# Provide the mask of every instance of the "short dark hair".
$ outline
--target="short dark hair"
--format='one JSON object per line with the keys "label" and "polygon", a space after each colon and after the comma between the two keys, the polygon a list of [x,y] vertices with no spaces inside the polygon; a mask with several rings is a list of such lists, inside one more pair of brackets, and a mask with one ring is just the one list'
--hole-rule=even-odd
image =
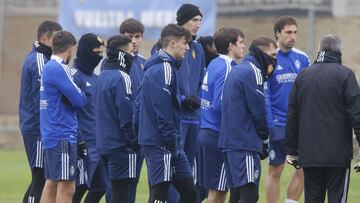
{"label": "short dark hair", "polygon": [[277,47],[277,45],[275,41],[270,38],[263,36],[259,36],[257,37],[252,41],[251,45],[253,45],[259,48],[264,51],[264,49],[265,49],[271,46],[271,43],[276,49]]}
{"label": "short dark hair", "polygon": [[47,20],[43,22],[39,25],[37,32],[37,38],[39,41],[41,37],[45,34],[49,37],[51,37],[54,33],[54,32],[62,30],[62,28],[60,24],[56,22]]}
{"label": "short dark hair", "polygon": [[119,50],[125,51],[124,48],[129,45],[130,42],[131,44],[131,38],[126,35],[122,34],[118,34],[120,35],[115,35],[109,38],[107,42],[107,48],[108,48],[121,49]]}
{"label": "short dark hair", "polygon": [[120,35],[121,34],[129,33],[133,34],[135,33],[139,33],[143,34],[144,32],[144,25],[139,21],[133,18],[129,18],[122,22],[119,28]]}
{"label": "short dark hair", "polygon": [[173,24],[168,24],[168,25],[164,27],[161,33],[161,37],[160,41],[161,41],[162,48],[166,48],[169,44],[169,42],[175,38],[177,40],[178,40],[183,37],[185,37],[185,40],[189,42],[190,42],[191,38],[191,32],[179,25]]}
{"label": "short dark hair", "polygon": [[242,31],[236,28],[230,27],[223,27],[225,28],[220,28],[214,35],[214,44],[216,48],[218,53],[226,55],[230,51],[228,50],[230,42],[231,43],[235,45],[238,39],[238,36],[244,38],[244,35]]}
{"label": "short dark hair", "polygon": [[278,18],[274,25],[274,31],[275,37],[277,40],[276,33],[278,32],[280,33],[282,29],[286,26],[291,25],[293,25],[297,26],[297,22],[296,22],[295,18],[294,18],[290,16],[282,16]]}
{"label": "short dark hair", "polygon": [[61,53],[63,53],[71,47],[77,44],[75,37],[70,32],[66,31],[59,31],[55,33],[52,40],[52,49],[54,54]]}

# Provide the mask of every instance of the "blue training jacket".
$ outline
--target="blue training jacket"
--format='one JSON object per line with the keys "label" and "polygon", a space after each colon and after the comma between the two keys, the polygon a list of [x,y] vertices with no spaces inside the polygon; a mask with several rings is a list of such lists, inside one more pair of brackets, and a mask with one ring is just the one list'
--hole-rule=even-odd
{"label": "blue training jacket", "polygon": [[201,128],[206,129],[204,128],[211,129],[218,132],[220,131],[221,119],[221,101],[223,92],[223,88],[226,78],[232,67],[236,65],[236,63],[233,59],[226,55],[220,55],[220,56],[212,60],[209,65],[206,73],[203,80],[201,95]]}
{"label": "blue training jacket", "polygon": [[[179,92],[181,96],[181,100],[188,96],[196,96],[200,97],[201,87],[202,82],[206,66],[205,61],[205,57],[203,49],[201,44],[194,40],[189,43],[189,49],[186,53],[184,58],[181,61],[181,68],[179,68],[177,75],[178,80]],[[191,112],[184,109],[182,111],[182,121],[188,123],[199,124],[200,116],[200,109]],[[157,43],[152,49],[151,53],[154,54],[158,48]]]}
{"label": "blue training jacket", "polygon": [[95,125],[95,89],[97,82],[98,76],[95,74],[87,74],[78,69],[74,75],[74,81],[78,86],[86,95],[86,102],[85,106],[77,110],[78,128],[78,137],[79,141],[85,141],[88,148],[96,148]]}
{"label": "blue training jacket", "polygon": [[128,74],[116,67],[104,67],[99,76],[98,81],[96,86],[95,101],[96,138],[96,143],[100,154],[108,154],[120,150],[124,147],[126,147],[136,140],[136,136],[132,133],[132,113],[133,103],[131,85],[131,80]]}
{"label": "blue training jacket", "polygon": [[262,153],[262,140],[268,139],[268,132],[269,132],[266,121],[265,97],[263,91],[264,74],[259,67],[259,65],[255,58],[251,55],[247,55],[239,65],[234,66],[228,75],[224,86],[222,102],[222,110],[221,127],[218,146],[224,151],[233,151],[238,150],[253,151]]}
{"label": "blue training jacket", "polygon": [[145,64],[145,71],[139,94],[140,115],[139,120],[140,129],[139,130],[139,144],[144,145],[155,145],[160,146],[170,144],[174,144],[179,145],[181,137],[180,132],[180,122],[181,116],[180,97],[177,84],[177,74],[176,67],[178,63],[174,58],[162,50],[160,50],[150,58]]}
{"label": "blue training jacket", "polygon": [[310,66],[310,62],[308,56],[303,52],[295,48],[293,48],[284,54],[279,48],[277,55],[277,64],[275,69],[273,73],[267,82],[265,90],[267,102],[268,123],[269,127],[280,126],[286,126],[286,120],[288,105],[289,95],[291,91],[296,77],[299,72],[306,67]]}
{"label": "blue training jacket", "polygon": [[23,135],[29,134],[36,135],[40,135],[40,113],[39,115],[40,84],[41,76],[44,65],[49,59],[44,54],[39,52],[35,48],[35,44],[38,42],[35,42],[31,51],[26,57],[24,61],[22,70],[21,79],[20,89],[19,110],[19,119],[20,129]]}
{"label": "blue training jacket", "polygon": [[73,71],[66,65],[60,57],[53,55],[50,61],[47,62],[44,67],[41,80],[40,95],[40,120],[41,136],[44,147],[44,149],[54,148],[62,138],[74,144],[77,143],[77,131],[78,123],[76,115],[76,109],[84,106],[86,101],[86,96],[73,81]]}

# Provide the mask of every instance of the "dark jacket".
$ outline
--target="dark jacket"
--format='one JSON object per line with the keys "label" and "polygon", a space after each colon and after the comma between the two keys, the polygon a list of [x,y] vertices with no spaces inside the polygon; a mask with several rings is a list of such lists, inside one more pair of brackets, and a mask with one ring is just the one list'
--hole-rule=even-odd
{"label": "dark jacket", "polygon": [[164,145],[178,145],[181,139],[180,132],[180,122],[181,116],[180,97],[178,87],[177,74],[176,67],[178,63],[175,59],[164,51],[162,50],[153,55],[150,59],[146,61],[144,70],[145,70],[138,97],[138,105],[140,105],[140,116],[139,123],[140,127],[139,132],[139,144],[144,145],[155,145],[159,146]]}
{"label": "dark jacket", "polygon": [[360,140],[360,89],[356,80],[354,72],[349,68],[341,65],[341,54],[328,52],[320,52],[317,60],[308,68],[303,70],[297,77],[290,96],[287,119],[286,134],[286,153],[292,155],[299,154],[299,162],[301,167],[348,167],[352,158],[352,129],[353,127],[358,141]]}
{"label": "dark jacket", "polygon": [[266,121],[266,117],[265,100],[263,90],[263,83],[265,79],[265,75],[255,57],[251,55],[247,55],[242,61],[241,63],[233,67],[227,77],[224,87],[221,108],[221,126],[218,147],[222,149],[222,151],[232,151],[241,150],[252,151],[262,153],[263,149],[262,140],[266,140],[268,137],[268,129]]}

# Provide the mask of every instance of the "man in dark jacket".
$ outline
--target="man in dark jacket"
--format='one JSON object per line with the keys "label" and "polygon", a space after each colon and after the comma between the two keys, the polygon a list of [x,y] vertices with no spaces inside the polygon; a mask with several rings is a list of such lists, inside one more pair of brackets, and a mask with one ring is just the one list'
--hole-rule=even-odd
{"label": "man in dark jacket", "polygon": [[194,202],[196,195],[195,189],[189,162],[180,144],[183,138],[180,130],[181,108],[177,77],[180,60],[189,48],[188,43],[190,39],[190,33],[185,29],[180,26],[173,24],[169,24],[162,30],[161,37],[162,49],[151,57],[145,64],[145,71],[141,85],[139,95],[140,99],[139,142],[145,157],[148,169],[148,181],[150,185],[150,197],[148,202],[166,202],[168,195],[168,191],[171,181],[180,194],[180,203],[187,203]]}
{"label": "man in dark jacket", "polygon": [[92,33],[87,33],[82,36],[79,41],[75,60],[74,61],[74,67],[77,71],[74,75],[74,81],[78,86],[86,94],[86,102],[85,106],[77,111],[78,127],[78,167],[79,173],[77,174],[76,183],[77,187],[73,199],[73,203],[81,202],[81,200],[87,190],[89,190],[84,201],[87,202],[99,202],[105,192],[107,184],[106,171],[96,147],[95,126],[95,89],[98,77],[94,72],[95,68],[101,60],[104,49],[104,41],[98,36]]}
{"label": "man in dark jacket", "polygon": [[50,58],[52,53],[51,44],[53,34],[57,31],[62,30],[62,28],[58,23],[51,21],[44,21],[39,26],[37,32],[37,41],[33,42],[33,47],[31,51],[26,57],[24,61],[21,77],[19,107],[19,111],[20,127],[23,138],[26,153],[31,170],[32,177],[31,182],[24,196],[23,201],[24,203],[28,202],[32,202],[36,203],[39,202],[45,181],[43,163],[44,157],[43,146],[40,137],[39,101],[40,81],[44,65]]}
{"label": "man in dark jacket", "polygon": [[136,167],[137,153],[139,149],[137,142],[137,138],[132,131],[132,119],[133,99],[131,85],[131,80],[129,74],[133,59],[131,54],[132,48],[131,40],[128,36],[119,34],[112,37],[108,40],[106,53],[108,57],[98,79],[95,94],[95,111],[96,133],[96,145],[107,169],[108,176],[111,182],[111,195],[110,202],[128,202],[128,196],[131,179],[136,178]]}
{"label": "man in dark jacket", "polygon": [[328,202],[346,202],[349,182],[349,173],[353,150],[352,145],[352,130],[353,128],[359,143],[360,141],[360,90],[354,72],[349,68],[341,65],[341,39],[337,36],[328,35],[323,37],[320,43],[320,48],[318,56],[314,64],[300,73],[297,77],[290,96],[287,119],[286,134],[286,161],[297,168],[302,167],[304,171],[305,179],[305,202],[324,202],[326,192],[328,192]]}
{"label": "man in dark jacket", "polygon": [[218,145],[224,154],[224,159],[227,179],[230,189],[230,203],[255,203],[258,199],[258,192],[261,170],[261,164],[260,159],[267,158],[267,153],[268,135],[269,131],[266,120],[266,115],[264,91],[263,86],[264,82],[272,72],[276,62],[275,58],[277,45],[274,41],[266,37],[259,37],[254,40],[249,48],[249,54],[245,56],[241,63],[233,67],[227,77],[224,87],[222,100],[221,123],[219,141]]}

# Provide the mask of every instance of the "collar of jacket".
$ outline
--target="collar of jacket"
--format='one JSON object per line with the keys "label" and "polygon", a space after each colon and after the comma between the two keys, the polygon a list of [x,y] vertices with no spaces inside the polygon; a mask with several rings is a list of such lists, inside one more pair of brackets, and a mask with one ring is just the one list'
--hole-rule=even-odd
{"label": "collar of jacket", "polygon": [[337,63],[341,64],[342,62],[342,58],[341,60],[342,54],[340,52],[324,51],[320,51],[314,63]]}

